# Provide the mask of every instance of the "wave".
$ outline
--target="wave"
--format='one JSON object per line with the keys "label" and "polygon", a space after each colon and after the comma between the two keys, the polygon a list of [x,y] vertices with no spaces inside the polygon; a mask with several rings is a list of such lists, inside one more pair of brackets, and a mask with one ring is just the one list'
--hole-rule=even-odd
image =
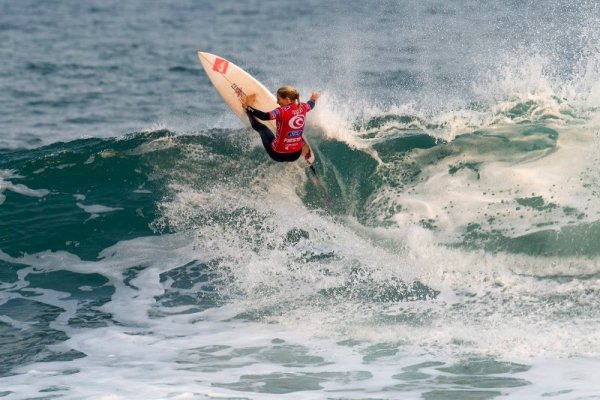
{"label": "wave", "polygon": [[[305,168],[296,164],[283,165],[269,161],[255,134],[248,130],[209,130],[190,135],[163,129],[108,139],[83,139],[34,149],[4,151],[0,163],[2,196],[0,218],[3,222],[1,260],[16,272],[26,264],[42,271],[60,269],[107,275],[118,292],[140,293],[129,285],[148,285],[152,318],[196,312],[226,305],[228,320],[275,322],[293,330],[301,323],[304,331],[355,340],[418,343],[421,348],[481,352],[487,354],[551,355],[580,354],[599,347],[585,338],[596,307],[600,211],[595,201],[600,185],[598,172],[600,138],[588,127],[549,120],[498,125],[443,140],[413,126],[411,132],[388,133],[387,124],[417,124],[423,121],[400,116],[370,121],[373,138],[361,137],[369,146],[364,151],[338,140],[333,140],[315,126],[307,131],[319,160],[316,166],[332,197],[332,209],[325,211],[320,191]],[[578,340],[562,341],[554,326],[563,315],[581,315],[568,328]],[[100,323],[109,316],[93,312],[82,325]],[[159,270],[161,291],[150,290],[150,277]],[[475,326],[483,333],[474,339],[465,326]],[[114,319],[129,322],[128,312],[118,312]],[[173,254],[171,246],[184,246]]]}
{"label": "wave", "polygon": [[[593,232],[600,211],[593,201],[600,179],[595,171],[599,141],[593,127],[586,122],[576,122],[567,113],[556,119],[537,112],[537,103],[521,103],[503,115],[511,120],[470,127],[465,133],[445,139],[438,132],[450,129],[451,119],[435,123],[414,114],[386,113],[355,121],[350,131],[333,140],[317,119],[308,132],[319,160],[317,169],[332,197],[331,214],[337,218],[353,218],[365,226],[411,226],[430,231],[439,243],[498,251],[521,252],[536,254],[598,254],[591,238],[588,245],[569,248],[566,244],[582,232]],[[64,217],[65,229],[82,219],[91,227],[98,215],[107,220],[106,239],[123,227],[121,215],[135,227],[130,236],[149,233],[159,225],[178,229],[178,223],[171,227],[174,217],[161,218],[162,206],[190,189],[208,197],[206,204],[222,205],[219,199],[227,199],[233,205],[242,194],[252,199],[265,195],[274,202],[294,202],[312,211],[323,210],[323,200],[316,185],[299,165],[283,166],[266,160],[256,135],[249,130],[213,129],[190,135],[159,129],[115,139],[84,139],[28,150],[5,150],[0,167],[3,173],[0,194],[2,198],[35,194],[25,199],[31,217],[25,217],[7,203],[2,207],[6,220],[38,218],[33,211],[39,204]],[[33,230],[54,222],[49,214],[22,231],[34,248]],[[534,246],[520,245],[533,237],[547,244]],[[247,204],[247,209],[257,209],[256,201]],[[220,211],[209,209],[203,212],[209,216]],[[87,212],[107,208],[107,213]],[[67,210],[73,210],[73,217],[66,217]]]}

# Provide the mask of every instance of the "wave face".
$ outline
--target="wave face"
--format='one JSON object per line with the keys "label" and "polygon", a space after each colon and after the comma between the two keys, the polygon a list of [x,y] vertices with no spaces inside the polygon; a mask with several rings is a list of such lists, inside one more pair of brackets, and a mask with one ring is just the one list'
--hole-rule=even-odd
{"label": "wave face", "polygon": [[[600,117],[597,5],[587,2],[552,2],[542,5],[513,2],[483,6],[476,2],[289,3],[284,17],[279,3],[261,2],[242,8],[234,2],[159,4],[141,2],[84,4],[68,1],[51,6],[28,1],[0,5],[0,30],[6,39],[0,55],[9,64],[0,74],[8,89],[0,93],[4,132],[0,139],[0,396],[8,399],[57,398],[177,399],[242,398],[352,399],[375,398],[582,398],[598,394],[600,295]],[[319,183],[303,165],[270,162],[256,134],[243,127],[219,100],[194,57],[197,49],[224,55],[274,89],[283,82],[298,86],[304,95],[316,86],[322,93],[306,132],[317,157],[316,171],[332,199],[328,210]],[[263,28],[279,20],[297,39],[291,47]],[[48,51],[32,52],[42,44]]]}

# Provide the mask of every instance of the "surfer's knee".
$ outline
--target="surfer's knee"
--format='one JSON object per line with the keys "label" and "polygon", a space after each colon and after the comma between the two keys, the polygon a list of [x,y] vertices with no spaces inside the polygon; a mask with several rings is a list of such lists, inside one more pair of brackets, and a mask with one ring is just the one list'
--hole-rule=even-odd
{"label": "surfer's knee", "polygon": [[250,112],[246,110],[246,114],[247,114],[251,125],[253,129],[259,131],[264,125],[257,120]]}

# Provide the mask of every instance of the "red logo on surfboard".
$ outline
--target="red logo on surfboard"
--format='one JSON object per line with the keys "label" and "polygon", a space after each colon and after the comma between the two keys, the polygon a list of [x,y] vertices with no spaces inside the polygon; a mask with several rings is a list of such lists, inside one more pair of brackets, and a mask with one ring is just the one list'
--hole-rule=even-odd
{"label": "red logo on surfboard", "polygon": [[228,61],[220,58],[216,58],[214,63],[213,66],[213,70],[220,73],[225,74],[227,71],[229,63]]}

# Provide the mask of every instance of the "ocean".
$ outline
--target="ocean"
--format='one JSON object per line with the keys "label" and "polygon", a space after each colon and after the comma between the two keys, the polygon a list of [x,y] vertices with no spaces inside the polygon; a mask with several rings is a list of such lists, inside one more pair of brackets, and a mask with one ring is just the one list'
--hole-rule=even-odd
{"label": "ocean", "polygon": [[[309,1],[3,0],[0,7],[0,399],[26,399],[370,399],[600,399],[600,4],[589,0],[503,1],[446,0]],[[196,57],[197,50],[218,54],[245,69],[273,91],[284,84],[296,86],[305,102],[313,89],[322,93],[304,131],[318,159],[315,166],[332,202],[328,209],[318,184],[303,163],[279,164],[268,159],[257,134],[244,126],[218,96]]]}

